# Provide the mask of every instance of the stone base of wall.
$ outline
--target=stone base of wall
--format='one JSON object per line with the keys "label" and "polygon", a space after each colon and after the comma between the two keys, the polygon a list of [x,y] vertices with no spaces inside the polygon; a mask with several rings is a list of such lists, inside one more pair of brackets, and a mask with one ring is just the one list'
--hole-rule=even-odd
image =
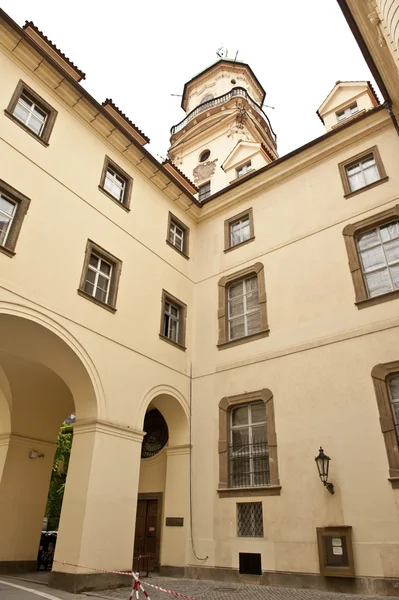
{"label": "stone base of wall", "polygon": [[20,573],[33,572],[37,570],[37,561],[36,560],[32,561],[0,561],[0,574],[16,574]]}
{"label": "stone base of wall", "polygon": [[77,574],[52,571],[49,578],[49,586],[53,588],[66,591],[72,593],[80,593],[84,591],[90,591],[132,586],[132,581],[131,577],[109,573],[99,573]]}
{"label": "stone base of wall", "polygon": [[281,572],[265,572],[260,576],[242,575],[235,569],[212,567],[189,566],[185,567],[160,566],[160,576],[212,580],[219,581],[225,583],[240,583],[280,587],[314,589],[332,592],[337,592],[370,595],[393,596],[399,596],[399,578],[384,578],[364,577],[348,578],[326,577],[316,574]]}

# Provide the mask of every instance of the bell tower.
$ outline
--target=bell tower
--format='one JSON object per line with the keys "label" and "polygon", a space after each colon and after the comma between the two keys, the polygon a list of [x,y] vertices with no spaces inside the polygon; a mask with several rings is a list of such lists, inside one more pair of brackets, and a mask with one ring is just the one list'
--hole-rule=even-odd
{"label": "bell tower", "polygon": [[203,201],[210,195],[224,188],[238,178],[245,177],[248,173],[269,163],[278,157],[275,135],[268,118],[262,108],[266,93],[248,64],[226,58],[222,58],[185,83],[181,105],[186,114],[185,118],[171,129],[170,147],[168,153],[169,159],[192,181],[200,188],[199,200]]}

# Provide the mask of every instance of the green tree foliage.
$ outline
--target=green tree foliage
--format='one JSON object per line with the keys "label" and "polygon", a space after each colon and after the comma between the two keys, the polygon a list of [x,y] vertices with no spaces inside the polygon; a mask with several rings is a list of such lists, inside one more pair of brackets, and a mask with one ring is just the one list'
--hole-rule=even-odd
{"label": "green tree foliage", "polygon": [[50,483],[45,516],[51,518],[57,518],[60,516],[69,462],[72,443],[73,431],[71,426],[64,423],[59,432],[58,437],[58,446],[55,454]]}

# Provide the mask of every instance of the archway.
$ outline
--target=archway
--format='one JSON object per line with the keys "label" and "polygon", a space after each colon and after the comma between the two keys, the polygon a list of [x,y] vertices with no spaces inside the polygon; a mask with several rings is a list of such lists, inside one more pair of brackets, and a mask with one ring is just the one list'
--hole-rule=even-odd
{"label": "archway", "polygon": [[[97,415],[98,396],[93,385],[94,376],[87,371],[89,360],[76,341],[57,324],[37,313],[23,317],[10,307],[0,315],[0,529],[2,542],[0,546],[0,569],[5,572],[35,570],[49,483],[59,428],[68,414],[74,413],[81,419],[95,419]],[[86,365],[82,364],[86,357]]]}
{"label": "archway", "polygon": [[146,409],[143,418],[143,429],[146,434],[143,440],[140,468],[134,554],[134,567],[138,570],[147,570],[147,563],[150,571],[162,569],[165,573],[164,565],[171,567],[185,567],[187,559],[187,546],[189,538],[190,516],[190,451],[189,428],[189,407],[181,394],[171,388],[164,388],[160,386],[151,391],[145,402]]}

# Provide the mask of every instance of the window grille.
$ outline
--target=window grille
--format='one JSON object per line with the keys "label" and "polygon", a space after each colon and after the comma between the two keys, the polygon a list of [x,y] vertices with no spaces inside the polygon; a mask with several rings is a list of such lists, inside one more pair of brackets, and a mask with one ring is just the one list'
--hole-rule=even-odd
{"label": "window grille", "polygon": [[260,502],[247,502],[243,503],[237,503],[237,515],[238,537],[255,537],[259,538],[264,536],[263,524],[262,503]]}
{"label": "window grille", "polygon": [[399,289],[399,221],[397,221],[383,226],[379,226],[374,229],[364,232],[357,237],[357,245],[364,278],[368,292],[369,297],[373,297]]}
{"label": "window grille", "polygon": [[267,440],[266,411],[264,402],[255,402],[247,405],[241,405],[231,410],[231,418],[230,435],[231,443],[229,447],[229,487],[234,488],[266,486],[270,484],[269,454]]}

